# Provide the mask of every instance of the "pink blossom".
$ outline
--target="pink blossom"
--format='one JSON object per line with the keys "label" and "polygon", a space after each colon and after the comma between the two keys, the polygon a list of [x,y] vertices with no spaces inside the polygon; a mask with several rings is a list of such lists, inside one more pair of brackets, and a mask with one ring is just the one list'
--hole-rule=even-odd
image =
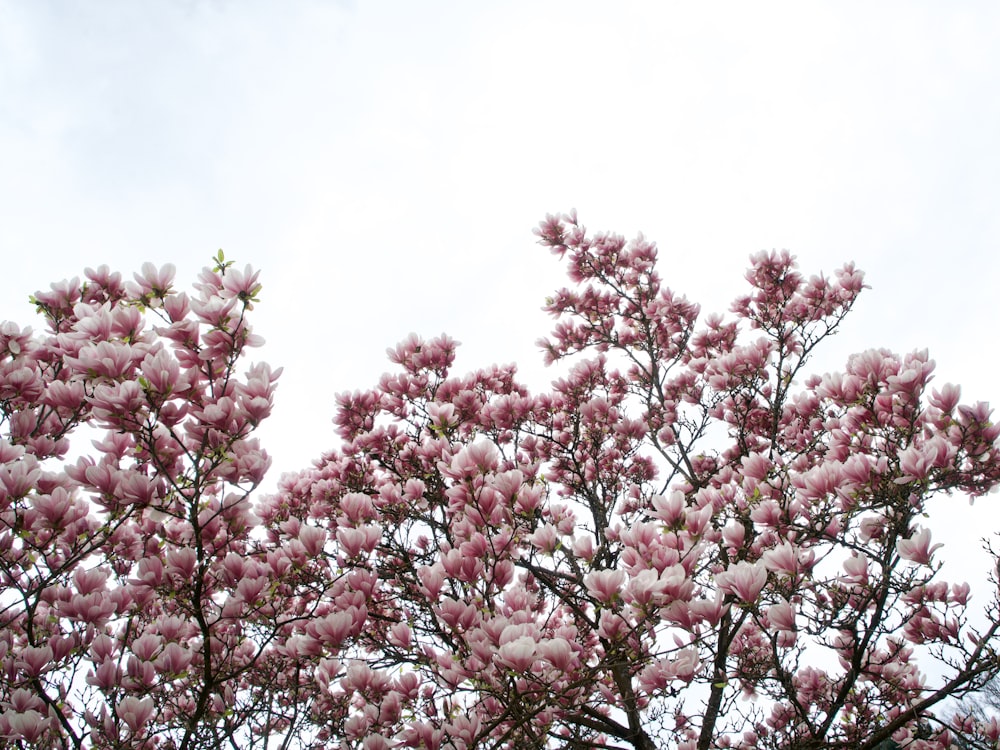
{"label": "pink blossom", "polygon": [[140,660],[149,661],[153,659],[160,648],[162,644],[162,639],[157,635],[153,633],[145,633],[131,643],[131,650]]}
{"label": "pink blossom", "polygon": [[928,441],[911,445],[899,455],[902,476],[896,479],[896,483],[906,483],[925,480],[932,469],[947,467],[955,453],[955,447],[941,436],[935,436]]}
{"label": "pink blossom", "polygon": [[7,737],[12,740],[22,740],[33,744],[40,740],[49,727],[51,720],[44,718],[39,711],[33,709],[23,712],[5,712],[4,717],[9,726],[10,731]]}
{"label": "pink blossom", "polygon": [[417,572],[426,593],[426,594],[432,602],[437,599],[445,580],[445,577],[440,565],[420,568]]}
{"label": "pink blossom", "polygon": [[711,505],[706,505],[701,508],[689,508],[685,514],[685,531],[692,537],[700,537],[707,531],[715,511]]}
{"label": "pink blossom", "polygon": [[456,478],[464,478],[494,470],[499,459],[499,453],[494,445],[486,440],[473,444],[459,452],[452,460],[449,472]]}
{"label": "pink blossom", "polygon": [[776,629],[786,631],[795,631],[795,609],[784,597],[779,597],[776,603],[770,606],[767,610],[767,619],[771,626]]}
{"label": "pink blossom", "polygon": [[322,552],[327,536],[327,531],[313,526],[303,525],[300,530],[298,537],[307,553],[310,557],[318,557]]}
{"label": "pink blossom", "polygon": [[551,524],[545,524],[536,531],[530,538],[531,544],[543,552],[550,554],[556,551],[560,543],[558,532]]}
{"label": "pink blossom", "polygon": [[39,676],[53,666],[52,661],[53,655],[52,648],[48,645],[39,647],[27,646],[20,651],[17,666],[25,671],[25,672],[31,679]]}
{"label": "pink blossom", "polygon": [[130,291],[137,296],[150,295],[154,297],[164,297],[169,294],[176,271],[175,265],[168,263],[158,269],[152,263],[146,262],[142,264],[142,272],[134,274],[135,285],[129,284]]}
{"label": "pink blossom", "polygon": [[757,453],[742,457],[741,462],[744,476],[752,480],[761,481],[765,479],[772,466],[772,462],[765,456]]}
{"label": "pink blossom", "polygon": [[440,429],[447,429],[453,426],[455,418],[455,406],[452,404],[441,404],[433,403],[427,405],[427,413],[431,420],[431,424]]}
{"label": "pink blossom", "polygon": [[412,640],[412,630],[404,623],[396,623],[390,628],[389,637],[390,643],[402,648],[408,648]]}
{"label": "pink blossom", "polygon": [[556,638],[542,641],[538,647],[539,655],[546,660],[556,669],[561,671],[565,671],[569,669],[574,660],[575,655],[571,645],[565,638]]}
{"label": "pink blossom", "polygon": [[680,651],[672,659],[661,658],[651,663],[640,672],[638,679],[639,687],[648,694],[652,694],[667,687],[674,680],[689,682],[697,672],[700,666],[697,648],[688,648]]}
{"label": "pink blossom", "polygon": [[696,599],[691,601],[688,606],[692,615],[697,618],[705,621],[714,627],[728,608],[730,606],[725,603],[721,592],[717,592],[715,599]]}
{"label": "pink blossom", "polygon": [[111,658],[104,658],[100,664],[95,664],[95,669],[87,674],[86,679],[87,684],[95,686],[103,690],[111,690],[121,682],[122,676],[122,670]]}
{"label": "pink blossom", "polygon": [[183,675],[193,660],[193,655],[191,651],[176,643],[168,643],[156,659],[155,664],[156,668],[162,673],[170,675]]}
{"label": "pink blossom", "polygon": [[909,539],[902,539],[897,542],[897,552],[902,559],[925,565],[930,564],[933,552],[943,545],[939,543],[932,546],[930,542],[931,538],[930,530],[925,529],[915,532]]}
{"label": "pink blossom", "polygon": [[182,579],[190,580],[194,577],[195,568],[197,564],[197,554],[194,549],[186,548],[181,549],[172,549],[167,554],[167,571],[173,575],[177,575]]}
{"label": "pink blossom", "polygon": [[753,510],[750,515],[751,520],[764,526],[775,527],[780,524],[782,512],[780,506],[773,500],[769,498],[760,502]]}
{"label": "pink blossom", "polygon": [[368,495],[360,493],[347,493],[340,499],[339,504],[340,509],[347,515],[348,519],[357,524],[372,519],[376,517],[374,506],[371,499]]}
{"label": "pink blossom", "polygon": [[376,682],[376,675],[368,665],[361,661],[355,660],[350,663],[345,674],[340,681],[342,687],[345,691],[350,692],[357,691],[363,693]]}
{"label": "pink blossom", "polygon": [[654,497],[652,503],[655,517],[661,520],[669,527],[674,527],[683,520],[686,507],[683,493],[678,492],[674,492],[667,496],[658,495]]}
{"label": "pink blossom", "polygon": [[723,572],[716,575],[716,582],[722,591],[734,595],[741,601],[747,603],[755,602],[767,579],[767,569],[745,561],[741,561],[736,564],[732,564]]}
{"label": "pink blossom", "polygon": [[600,615],[598,623],[597,635],[601,638],[614,642],[620,640],[626,635],[630,628],[629,623],[619,614],[609,609],[602,609]]}
{"label": "pink blossom", "polygon": [[929,398],[931,404],[946,414],[951,414],[959,402],[961,395],[961,387],[949,383],[942,386],[940,391],[936,390],[932,390]]}
{"label": "pink blossom", "polygon": [[222,278],[222,288],[221,293],[223,297],[235,297],[245,302],[254,301],[261,288],[258,281],[259,271],[254,271],[248,264],[242,272],[234,267],[228,268]]}
{"label": "pink blossom", "polygon": [[387,738],[381,735],[375,734],[370,734],[365,737],[362,743],[363,750],[389,750],[392,746]]}
{"label": "pink blossom", "polygon": [[677,678],[686,681],[690,681],[697,673],[700,667],[700,660],[698,652],[696,648],[685,648],[677,653],[673,661],[673,670]]}
{"label": "pink blossom", "polygon": [[585,576],[584,582],[589,593],[598,601],[604,603],[609,603],[620,594],[625,581],[625,575],[623,571],[617,570],[601,570],[592,572]]}
{"label": "pink blossom", "polygon": [[764,552],[762,559],[764,567],[769,571],[783,575],[795,576],[799,571],[800,567],[799,551],[786,541],[775,547]]}
{"label": "pink blossom", "polygon": [[517,672],[524,672],[529,670],[535,659],[537,645],[534,639],[529,636],[522,636],[499,647],[498,657],[501,664]]}
{"label": "pink blossom", "polygon": [[584,560],[590,561],[593,557],[595,553],[593,542],[593,536],[586,534],[576,540],[573,545],[573,553]]}
{"label": "pink blossom", "polygon": [[952,584],[951,596],[951,600],[964,607],[968,602],[969,595],[972,587],[966,582],[959,583]]}
{"label": "pink blossom", "polygon": [[844,561],[843,566],[846,572],[848,580],[862,583],[866,581],[868,577],[869,563],[867,556],[863,553],[859,553],[849,557]]}
{"label": "pink blossom", "polygon": [[30,710],[45,710],[44,702],[36,695],[32,692],[23,688],[16,688],[10,693],[9,700],[10,709],[18,713],[24,713]]}
{"label": "pink blossom", "polygon": [[342,550],[348,558],[354,558],[371,552],[378,543],[381,537],[381,530],[377,525],[367,524],[357,528],[338,528],[337,533],[337,540]]}
{"label": "pink blossom", "polygon": [[116,713],[127,725],[131,733],[136,734],[142,729],[152,716],[154,705],[152,699],[148,698],[141,699],[131,696],[127,696],[121,700],[116,708]]}
{"label": "pink blossom", "polygon": [[476,608],[459,601],[445,597],[438,606],[438,614],[441,620],[449,626],[463,631],[467,630],[477,621],[479,614]]}
{"label": "pink blossom", "polygon": [[742,524],[734,521],[726,525],[723,530],[723,538],[727,546],[731,549],[738,549],[743,546],[746,532],[746,527]]}

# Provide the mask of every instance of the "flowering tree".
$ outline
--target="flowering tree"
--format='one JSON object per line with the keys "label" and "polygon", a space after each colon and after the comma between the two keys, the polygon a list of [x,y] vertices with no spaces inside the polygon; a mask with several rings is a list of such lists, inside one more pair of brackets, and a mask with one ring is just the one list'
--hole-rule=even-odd
{"label": "flowering tree", "polygon": [[[573,215],[548,218],[537,230],[542,243],[565,260],[574,285],[546,301],[557,328],[542,344],[549,362],[570,360],[551,391],[531,396],[510,365],[453,376],[454,340],[411,337],[389,352],[398,369],[371,390],[340,395],[335,423],[343,444],[306,471],[283,479],[276,494],[250,502],[268,461],[249,433],[269,412],[276,373],[258,364],[239,377],[238,358],[254,340],[245,319],[259,291],[256,275],[219,263],[201,276],[195,299],[173,292],[169,275],[148,267],[128,286],[104,269],[36,298],[51,331],[41,338],[5,323],[0,335],[0,399],[5,432],[0,447],[0,562],[5,588],[0,625],[0,735],[23,746],[96,747],[570,748],[752,748],[997,747],[1000,725],[982,715],[938,720],[941,701],[978,689],[997,674],[1000,602],[994,599],[972,609],[968,584],[941,581],[926,503],[935,493],[983,494],[1000,482],[999,432],[985,404],[963,405],[956,386],[928,387],[933,365],[924,353],[864,352],[836,375],[809,376],[804,368],[817,345],[835,332],[863,287],[861,273],[848,265],[831,278],[800,276],[788,254],[758,254],[746,276],[752,291],[733,305],[734,319],[708,315],[661,285],[652,243],[586,233]],[[85,424],[106,430],[96,456],[58,467],[72,429]],[[142,314],[158,316],[164,325],[146,331]]]}
{"label": "flowering tree", "polygon": [[[10,747],[209,748],[250,737],[262,748],[275,731],[294,734],[298,724],[295,673],[289,670],[283,631],[316,613],[319,597],[296,587],[303,548],[263,549],[249,535],[256,522],[249,497],[268,467],[268,458],[250,434],[270,410],[276,373],[261,363],[238,375],[238,363],[246,348],[258,343],[245,320],[259,290],[256,274],[232,269],[220,253],[216,267],[202,273],[193,298],[172,289],[173,269],[145,265],[132,284],[103,267],[32,298],[49,330],[40,336],[7,322],[0,326],[0,546],[0,702],[0,735]],[[87,425],[97,453],[66,463],[70,434]],[[162,324],[149,329],[147,315]]]}

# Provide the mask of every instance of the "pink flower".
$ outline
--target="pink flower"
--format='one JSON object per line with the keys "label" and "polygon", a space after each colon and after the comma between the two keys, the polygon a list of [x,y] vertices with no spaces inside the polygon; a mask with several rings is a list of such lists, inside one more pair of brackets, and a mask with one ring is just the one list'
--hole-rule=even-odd
{"label": "pink flower", "polygon": [[717,625],[723,614],[729,605],[724,603],[722,594],[718,592],[713,600],[705,599],[697,599],[690,602],[689,607],[692,617],[708,622],[713,627]]}
{"label": "pink flower", "polygon": [[940,543],[930,546],[931,535],[929,530],[925,529],[915,533],[908,539],[900,540],[897,544],[897,552],[901,558],[920,564],[929,564],[934,551],[944,545]]}
{"label": "pink flower", "polygon": [[498,660],[505,666],[517,672],[526,672],[534,662],[537,645],[534,639],[529,636],[522,636],[501,646],[498,651]]}
{"label": "pink flower", "polygon": [[751,512],[751,520],[764,526],[775,527],[780,523],[782,511],[780,506],[774,500],[767,498],[759,503]]}
{"label": "pink flower", "polygon": [[445,404],[431,403],[426,406],[427,413],[431,420],[431,424],[440,430],[446,430],[455,425],[455,408],[453,404]]}
{"label": "pink flower", "polygon": [[358,523],[374,518],[376,514],[373,502],[368,495],[360,493],[347,493],[340,499],[339,504],[340,510],[344,512],[350,521]]}
{"label": "pink flower", "polygon": [[663,689],[674,680],[690,681],[701,666],[696,648],[686,648],[677,653],[673,659],[661,658],[651,663],[640,672],[638,680],[640,688],[649,695]]}
{"label": "pink flower", "polygon": [[167,554],[167,571],[171,574],[175,575],[182,579],[190,580],[194,577],[195,569],[197,562],[197,554],[195,550],[188,547],[170,550]]}
{"label": "pink flower", "polygon": [[654,516],[665,523],[669,527],[674,527],[681,521],[684,516],[685,506],[685,499],[683,493],[679,492],[672,492],[669,496],[657,495],[653,497],[652,502]]}
{"label": "pink flower", "polygon": [[[235,297],[244,302],[250,302],[255,301],[257,295],[260,291],[261,287],[258,281],[259,271],[255,271],[247,264],[242,272],[234,267],[228,268],[222,277],[222,287],[221,294],[224,298]],[[248,309],[252,309],[252,305],[248,305]]]}
{"label": "pink flower", "polygon": [[337,533],[337,541],[348,559],[357,557],[361,555],[370,553],[378,543],[381,538],[381,528],[373,524],[367,524],[358,528],[338,528]]}
{"label": "pink flower", "polygon": [[736,564],[731,564],[728,569],[716,576],[716,581],[722,591],[726,593],[732,594],[745,603],[754,603],[767,580],[767,570],[763,567],[752,564],[746,561],[741,561]]}
{"label": "pink flower", "polygon": [[769,571],[784,575],[794,576],[799,572],[802,562],[799,558],[799,551],[790,543],[787,541],[763,553],[762,560],[764,567]]}
{"label": "pink flower", "polygon": [[539,646],[540,655],[550,663],[555,668],[559,670],[564,671],[568,669],[574,660],[574,654],[571,644],[564,638],[554,638],[552,639],[543,641]]}
{"label": "pink flower", "polygon": [[392,746],[384,736],[369,734],[363,741],[362,746],[363,750],[389,750]]}
{"label": "pink flower", "polygon": [[765,479],[772,466],[772,462],[763,454],[755,453],[744,457],[740,460],[744,476],[750,479],[758,481]]}
{"label": "pink flower", "polygon": [[138,297],[149,295],[156,297],[164,297],[169,293],[176,271],[174,264],[168,263],[158,270],[151,262],[144,262],[141,268],[141,273],[134,274],[135,284],[129,283],[128,288],[130,293]]}
{"label": "pink flower", "polygon": [[932,468],[942,468],[948,465],[955,452],[955,448],[941,436],[936,436],[921,445],[912,445],[900,454],[900,468],[903,475],[895,480],[897,484],[902,484],[925,479]]}
{"label": "pink flower", "polygon": [[530,543],[539,550],[548,554],[553,554],[558,548],[560,544],[560,540],[556,528],[547,523],[534,532],[529,539]]}
{"label": "pink flower", "polygon": [[183,391],[188,388],[187,375],[182,376],[178,362],[164,348],[159,351],[146,355],[141,364],[142,376],[145,380],[145,385],[153,392],[164,398],[175,391]]}
{"label": "pink flower", "polygon": [[432,601],[437,599],[445,580],[444,572],[440,563],[433,566],[420,567],[417,572],[423,586],[424,594]]}
{"label": "pink flower", "polygon": [[131,733],[137,734],[149,720],[152,715],[154,705],[152,699],[148,698],[141,699],[131,696],[127,696],[121,700],[116,708],[116,713],[127,725]]}
{"label": "pink flower", "polygon": [[389,635],[389,642],[394,645],[401,648],[409,648],[412,638],[412,632],[409,626],[405,623],[396,623],[390,628]]}
{"label": "pink flower", "polygon": [[441,620],[451,627],[465,632],[475,623],[479,616],[478,610],[473,606],[446,596],[438,608],[438,614]]}
{"label": "pink flower", "polygon": [[496,469],[500,458],[500,454],[495,445],[487,441],[481,441],[468,446],[461,451],[452,459],[448,472],[453,478],[458,479],[466,478],[492,471]]}
{"label": "pink flower", "polygon": [[183,675],[193,660],[193,653],[179,644],[171,642],[167,644],[156,660],[154,664],[158,671],[164,674],[175,676]]}
{"label": "pink flower", "polygon": [[692,647],[684,649],[677,653],[676,657],[673,661],[673,669],[677,678],[686,681],[690,681],[697,672],[700,667],[700,661],[697,649]]}
{"label": "pink flower", "polygon": [[573,553],[584,560],[589,561],[593,558],[595,551],[593,544],[593,537],[589,534],[585,534],[575,541],[573,545]]}
{"label": "pink flower", "polygon": [[53,652],[50,646],[46,645],[41,647],[25,647],[20,653],[20,657],[17,661],[17,666],[24,670],[27,675],[32,678],[37,677],[55,665],[52,664]]}
{"label": "pink flower", "polygon": [[664,689],[672,680],[674,674],[670,667],[670,662],[666,659],[661,658],[647,665],[638,675],[638,683],[640,690],[649,695],[653,695],[656,691]]}
{"label": "pink flower", "polygon": [[327,537],[326,530],[308,525],[303,525],[299,531],[298,537],[310,558],[319,556],[322,551]]}
{"label": "pink flower", "polygon": [[350,632],[354,623],[354,616],[349,611],[339,611],[327,615],[311,623],[309,627],[309,632],[329,647],[336,648],[343,642]]}
{"label": "pink flower", "polygon": [[343,689],[348,692],[357,691],[363,693],[377,681],[376,676],[369,666],[360,660],[355,660],[349,665],[343,678],[341,678],[340,683]]}
{"label": "pink flower", "polygon": [[6,738],[13,740],[23,740],[33,744],[41,738],[44,733],[48,730],[51,720],[43,717],[41,713],[33,709],[22,713],[5,712],[4,716],[9,724],[11,732]]}
{"label": "pink flower", "polygon": [[860,583],[867,581],[868,577],[868,566],[869,562],[867,556],[863,553],[859,553],[849,557],[844,561],[843,566],[846,572],[846,579],[851,582]]}
{"label": "pink flower", "polygon": [[957,405],[961,395],[961,390],[959,386],[948,383],[943,386],[940,391],[932,390],[929,399],[931,404],[946,414],[951,413]]}
{"label": "pink flower", "polygon": [[23,688],[17,688],[9,695],[9,705],[12,710],[19,713],[23,713],[29,710],[45,710],[45,706],[41,699],[32,692]]}
{"label": "pink flower", "polygon": [[746,529],[744,525],[736,521],[732,521],[724,527],[722,532],[724,542],[732,551],[742,547],[745,539]]}
{"label": "pink flower", "polygon": [[630,629],[629,623],[619,614],[609,609],[602,609],[597,632],[600,637],[613,642],[625,637]]}
{"label": "pink flower", "polygon": [[587,574],[584,580],[586,588],[597,601],[604,603],[609,603],[618,595],[622,588],[625,580],[625,573],[620,570],[599,570]]}
{"label": "pink flower", "polygon": [[785,598],[779,597],[778,601],[767,609],[767,617],[768,621],[773,628],[784,631],[795,631],[795,609]]}
{"label": "pink flower", "polygon": [[151,661],[159,650],[163,640],[158,635],[151,633],[145,633],[137,639],[131,645],[131,650],[136,657],[143,661]]}

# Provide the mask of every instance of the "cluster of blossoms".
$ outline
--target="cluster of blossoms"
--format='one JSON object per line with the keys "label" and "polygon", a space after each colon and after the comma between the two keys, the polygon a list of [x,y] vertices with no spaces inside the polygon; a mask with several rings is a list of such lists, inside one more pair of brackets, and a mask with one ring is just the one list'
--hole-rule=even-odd
{"label": "cluster of blossoms", "polygon": [[[281,630],[317,608],[304,597],[280,589],[295,577],[290,551],[275,549],[262,557],[249,533],[257,523],[250,496],[264,476],[270,460],[250,433],[270,412],[276,372],[260,363],[239,374],[237,365],[246,348],[260,344],[245,321],[260,288],[255,273],[232,268],[220,254],[216,268],[203,271],[193,297],[173,291],[173,268],[145,265],[131,283],[104,267],[35,295],[33,300],[48,329],[39,335],[8,322],[0,326],[0,664],[0,734],[6,747],[220,747],[239,727],[260,725],[262,708],[273,715],[270,732],[292,711],[284,695],[261,693],[270,681],[283,679]],[[93,440],[96,453],[69,460],[69,437],[78,429]]]}
{"label": "cluster of blossoms", "polygon": [[[256,342],[245,319],[259,291],[256,275],[220,263],[202,274],[195,299],[173,291],[170,271],[145,268],[130,285],[103,269],[35,298],[51,329],[40,337],[5,323],[0,331],[0,570],[7,593],[0,605],[0,738],[30,746],[142,748],[287,747],[386,750],[393,748],[873,748],[888,740],[915,750],[998,746],[999,723],[970,716],[944,719],[943,701],[976,690],[999,672],[1000,602],[970,609],[970,586],[941,580],[926,504],[935,493],[984,494],[1000,482],[1000,431],[985,404],[962,405],[957,386],[929,387],[933,365],[925,353],[866,352],[850,358],[844,372],[816,378],[804,369],[817,345],[836,331],[864,286],[852,265],[829,277],[802,277],[788,253],[757,254],[746,277],[752,292],[734,303],[732,319],[711,315],[662,286],[651,242],[588,234],[573,215],[548,218],[537,230],[542,244],[567,261],[572,286],[546,301],[557,327],[541,344],[549,362],[568,361],[549,392],[531,395],[508,365],[453,376],[456,342],[412,336],[388,352],[397,369],[371,390],[339,395],[335,423],[342,444],[304,472],[284,477],[276,494],[251,500],[268,460],[250,434],[270,410],[276,374],[260,364],[237,376],[242,350]],[[104,430],[96,456],[61,465],[69,433],[82,424]],[[163,324],[147,331],[144,314]],[[938,678],[921,671],[933,659]]]}

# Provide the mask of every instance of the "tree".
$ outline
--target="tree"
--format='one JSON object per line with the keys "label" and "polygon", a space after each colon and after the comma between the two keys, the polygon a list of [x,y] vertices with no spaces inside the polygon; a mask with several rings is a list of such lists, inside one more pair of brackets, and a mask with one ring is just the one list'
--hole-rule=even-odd
{"label": "tree", "polygon": [[[4,577],[0,735],[23,746],[167,747],[522,748],[946,748],[959,741],[996,748],[1000,726],[980,716],[938,719],[939,703],[978,689],[999,673],[1000,604],[995,596],[980,610],[970,608],[970,586],[941,581],[925,502],[935,493],[985,494],[1000,482],[999,431],[986,404],[961,405],[958,387],[931,388],[928,353],[863,352],[850,358],[843,373],[812,377],[804,369],[817,346],[836,331],[864,286],[861,273],[848,264],[831,278],[801,276],[788,253],[758,254],[747,274],[752,293],[735,301],[732,320],[708,315],[661,284],[652,243],[587,232],[571,215],[549,218],[537,229],[541,243],[567,262],[573,286],[546,300],[556,331],[542,343],[548,362],[569,361],[549,392],[531,395],[508,365],[453,376],[454,340],[411,337],[389,351],[397,368],[370,390],[339,395],[335,423],[343,444],[251,505],[268,460],[249,434],[269,412],[276,373],[256,364],[240,379],[235,366],[253,339],[245,318],[260,290],[253,271],[237,272],[222,257],[202,275],[195,300],[172,291],[169,274],[147,267],[129,287],[104,269],[35,297],[51,331],[41,338],[5,323],[0,340],[4,440],[0,444],[0,563]],[[87,424],[108,430],[98,454],[52,472],[73,428]],[[146,332],[142,314],[161,316],[165,325]]]}
{"label": "tree", "polygon": [[[276,373],[260,363],[239,376],[236,367],[246,348],[258,344],[245,319],[259,290],[256,273],[232,269],[220,251],[215,268],[203,271],[193,299],[172,289],[173,268],[146,265],[130,284],[104,266],[32,298],[49,329],[43,336],[6,322],[0,328],[0,557],[0,661],[2,665],[0,734],[11,747],[221,747],[252,731],[264,747],[275,730],[294,731],[298,723],[295,675],[288,672],[283,630],[316,614],[319,597],[285,592],[299,574],[302,547],[264,550],[250,538],[255,522],[249,496],[265,474],[269,459],[250,434],[270,410]],[[70,434],[83,425],[103,431],[95,456],[51,466],[68,452]],[[163,324],[149,329],[144,314]]]}

